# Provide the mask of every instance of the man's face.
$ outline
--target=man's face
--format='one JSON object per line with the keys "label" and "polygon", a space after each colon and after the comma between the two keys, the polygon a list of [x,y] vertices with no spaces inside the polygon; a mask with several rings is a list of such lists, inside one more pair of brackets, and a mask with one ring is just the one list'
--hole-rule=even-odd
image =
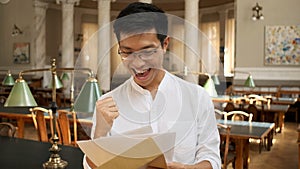
{"label": "man's face", "polygon": [[158,76],[163,72],[162,70],[163,60],[163,56],[166,50],[168,43],[168,38],[164,41],[163,48],[158,38],[154,29],[144,33],[134,35],[120,34],[121,41],[119,43],[119,54],[121,55],[123,63],[128,69],[134,77],[135,82],[143,88],[147,88],[157,81],[160,81],[163,76]]}

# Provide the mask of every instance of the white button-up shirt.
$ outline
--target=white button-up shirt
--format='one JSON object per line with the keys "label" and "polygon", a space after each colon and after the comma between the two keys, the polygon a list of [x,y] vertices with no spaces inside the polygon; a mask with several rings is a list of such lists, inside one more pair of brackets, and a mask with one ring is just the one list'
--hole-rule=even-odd
{"label": "white button-up shirt", "polygon": [[[117,88],[101,97],[101,99],[112,96],[119,110],[119,117],[115,119],[110,134],[112,135],[136,129],[144,126],[151,125],[154,133],[172,132],[176,133],[173,161],[179,162],[185,164],[196,164],[205,160],[209,161],[214,169],[218,169],[221,168],[221,163],[219,149],[219,134],[217,128],[213,105],[210,97],[207,93],[201,86],[187,82],[167,72],[166,73],[159,87],[155,98],[153,99],[150,92],[142,88],[134,82],[132,77]],[[94,113],[92,133],[91,132],[92,139],[96,131],[95,130],[96,118]]]}

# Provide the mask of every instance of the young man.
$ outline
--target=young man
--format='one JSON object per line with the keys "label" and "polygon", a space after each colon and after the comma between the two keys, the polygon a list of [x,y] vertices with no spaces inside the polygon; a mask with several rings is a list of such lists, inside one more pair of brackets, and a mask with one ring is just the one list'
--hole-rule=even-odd
{"label": "young man", "polygon": [[[152,127],[154,133],[167,132],[176,132],[176,137],[174,151],[174,155],[172,161],[168,161],[168,168],[173,169],[186,169],[190,168],[209,169],[217,169],[221,168],[221,162],[219,152],[219,135],[214,114],[214,108],[210,97],[203,88],[198,85],[187,82],[171,74],[163,69],[163,57],[166,52],[170,39],[167,35],[168,25],[167,17],[163,11],[151,4],[137,2],[129,5],[123,10],[122,10],[114,24],[114,31],[118,40],[119,46],[119,53],[123,63],[133,76],[117,88],[101,97],[97,102],[93,120],[92,138],[97,138],[117,134],[149,125]],[[95,167],[87,157],[87,161],[90,167]]]}

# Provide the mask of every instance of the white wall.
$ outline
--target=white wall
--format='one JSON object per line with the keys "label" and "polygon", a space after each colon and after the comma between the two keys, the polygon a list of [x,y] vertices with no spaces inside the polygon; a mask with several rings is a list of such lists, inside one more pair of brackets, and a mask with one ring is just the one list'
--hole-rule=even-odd
{"label": "white wall", "polygon": [[[32,31],[34,27],[33,22],[34,24],[34,19],[33,0],[13,0],[6,4],[0,4],[0,61],[1,59],[0,65],[1,69],[10,69],[14,75],[15,74],[22,70],[30,68],[34,65],[35,56],[30,52],[30,64],[13,64],[13,43],[18,42],[30,42],[30,51],[33,51],[33,39],[32,37],[33,33]],[[12,30],[15,23],[23,32],[23,34],[13,37],[11,35]]]}
{"label": "white wall", "polygon": [[[254,79],[259,80],[286,81],[289,83],[295,83],[299,84],[300,78],[300,65],[296,66],[270,66],[264,65],[264,37],[265,33],[264,31],[266,25],[300,25],[300,16],[299,14],[300,0],[236,0],[236,14],[237,20],[236,24],[237,28],[236,37],[236,69],[242,71],[248,71],[252,73]],[[252,13],[252,8],[257,2],[263,7],[264,20],[254,21],[251,19]],[[241,76],[238,76],[237,79],[242,78]]]}

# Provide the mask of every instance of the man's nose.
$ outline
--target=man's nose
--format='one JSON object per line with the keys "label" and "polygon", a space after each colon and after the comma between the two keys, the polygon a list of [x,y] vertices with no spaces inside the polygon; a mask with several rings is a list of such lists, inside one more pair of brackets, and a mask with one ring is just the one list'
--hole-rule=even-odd
{"label": "man's nose", "polygon": [[145,65],[145,61],[142,59],[141,58],[142,54],[137,54],[139,53],[136,54],[135,52],[134,57],[132,61],[132,65],[137,66],[135,67],[140,67],[144,65]]}

